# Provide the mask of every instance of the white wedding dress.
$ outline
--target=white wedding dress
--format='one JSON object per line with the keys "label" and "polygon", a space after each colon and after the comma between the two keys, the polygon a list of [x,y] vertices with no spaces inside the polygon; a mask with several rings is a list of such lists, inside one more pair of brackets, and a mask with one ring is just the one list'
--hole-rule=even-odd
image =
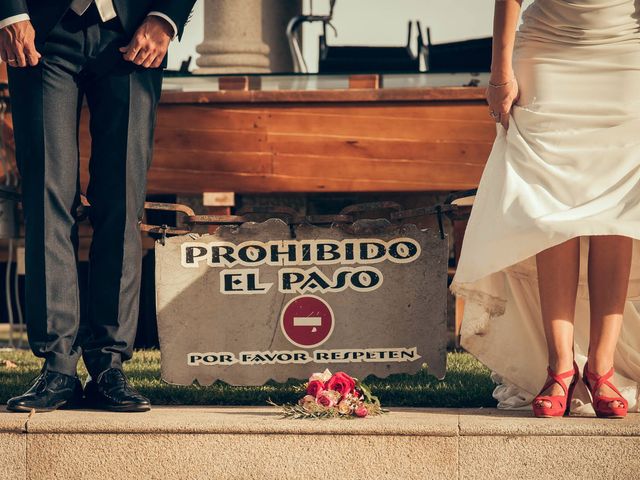
{"label": "white wedding dress", "polygon": [[[612,379],[629,402],[629,411],[638,411],[638,385],[640,370],[640,0],[535,0],[524,12],[516,37],[513,61],[521,95],[513,109],[508,131],[496,123],[497,136],[478,187],[450,291],[465,299],[461,336],[461,345],[491,369],[498,386],[494,392],[499,408],[528,408],[546,379],[547,351],[541,319],[535,254],[574,237],[580,237],[581,255],[575,322],[575,354],[581,372],[586,358],[589,334],[589,311],[587,277],[588,235],[616,234],[634,238],[632,265],[622,331],[615,358],[616,376]],[[571,409],[575,412],[593,412],[585,390],[578,390]]]}

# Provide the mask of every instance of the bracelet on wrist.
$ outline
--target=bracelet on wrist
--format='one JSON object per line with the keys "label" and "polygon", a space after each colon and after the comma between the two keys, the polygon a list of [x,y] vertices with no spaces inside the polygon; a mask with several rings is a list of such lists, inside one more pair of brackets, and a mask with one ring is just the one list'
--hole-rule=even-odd
{"label": "bracelet on wrist", "polygon": [[489,87],[498,88],[503,87],[508,85],[515,80],[515,77],[512,77],[511,79],[505,82],[501,83],[494,83],[490,81],[488,83]]}

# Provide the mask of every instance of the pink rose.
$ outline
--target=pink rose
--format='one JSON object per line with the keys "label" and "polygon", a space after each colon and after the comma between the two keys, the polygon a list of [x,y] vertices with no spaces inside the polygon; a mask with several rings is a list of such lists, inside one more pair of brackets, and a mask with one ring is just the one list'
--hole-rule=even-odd
{"label": "pink rose", "polygon": [[342,396],[344,396],[353,392],[355,387],[355,380],[344,372],[336,372],[326,384],[326,390],[333,390],[337,392]]}
{"label": "pink rose", "polygon": [[309,395],[311,395],[316,398],[325,390],[325,386],[324,383],[318,380],[309,381],[306,392]]}
{"label": "pink rose", "polygon": [[363,405],[359,405],[355,410],[354,412],[356,416],[361,417],[366,417],[368,415],[368,411],[366,407]]}
{"label": "pink rose", "polygon": [[318,404],[324,407],[329,408],[334,407],[337,403],[338,398],[338,394],[335,392],[324,390],[326,391],[321,392],[319,396],[318,396],[316,400]]}

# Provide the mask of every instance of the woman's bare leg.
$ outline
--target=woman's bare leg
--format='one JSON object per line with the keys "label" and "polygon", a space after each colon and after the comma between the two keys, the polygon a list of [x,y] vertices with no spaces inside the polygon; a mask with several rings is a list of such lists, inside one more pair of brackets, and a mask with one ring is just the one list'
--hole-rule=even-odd
{"label": "woman's bare leg", "polygon": [[[631,263],[632,251],[632,239],[628,237],[615,235],[590,236],[588,274],[590,305],[590,341],[588,358],[589,370],[599,375],[605,374],[613,365],[614,355],[622,325],[623,313],[626,300]],[[603,395],[617,396],[609,387],[603,386],[599,393]],[[620,402],[616,402],[613,406],[622,406]]]}
{"label": "woman's bare leg", "polygon": [[[548,349],[548,358],[549,366],[558,374],[572,369],[574,360],[573,344],[574,340],[574,319],[580,260],[580,238],[576,237],[538,253],[536,257],[542,318]],[[554,384],[543,394],[548,395],[560,395],[564,393],[560,385]],[[542,402],[542,405],[551,406],[550,402]],[[572,378],[568,378],[566,382],[567,386]]]}

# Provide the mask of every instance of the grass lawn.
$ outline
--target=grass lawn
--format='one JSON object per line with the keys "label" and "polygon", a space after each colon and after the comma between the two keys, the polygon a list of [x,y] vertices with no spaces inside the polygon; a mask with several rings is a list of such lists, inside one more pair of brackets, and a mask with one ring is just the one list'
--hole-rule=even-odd
{"label": "grass lawn", "polygon": [[[491,394],[494,386],[489,377],[490,372],[470,355],[466,353],[449,353],[447,377],[442,382],[424,371],[413,376],[405,375],[393,375],[385,379],[370,377],[365,380],[385,406],[437,407],[495,407],[496,403]],[[164,383],[160,378],[160,352],[156,350],[141,350],[136,352],[132,360],[126,364],[125,369],[133,385],[149,398],[154,405],[265,405],[268,398],[278,403],[295,402],[301,395],[303,381],[290,381],[283,384],[272,382],[260,387],[234,387],[219,381],[209,386],[175,386]],[[39,372],[41,363],[28,350],[2,350],[0,354],[0,404],[4,404],[8,398],[21,394]],[[80,373],[83,380],[86,375],[83,364]]]}

